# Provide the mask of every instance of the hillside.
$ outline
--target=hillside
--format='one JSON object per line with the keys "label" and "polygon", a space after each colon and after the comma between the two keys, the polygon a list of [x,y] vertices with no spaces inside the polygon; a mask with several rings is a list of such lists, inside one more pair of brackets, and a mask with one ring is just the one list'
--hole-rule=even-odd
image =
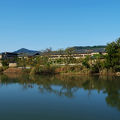
{"label": "hillside", "polygon": [[18,50],[13,53],[22,54],[32,55],[38,53],[40,52],[38,51],[32,50],[24,49],[26,48],[22,48]]}
{"label": "hillside", "polygon": [[106,46],[76,46],[72,48],[74,49],[76,53],[80,53],[93,52],[105,52],[105,50]]}
{"label": "hillside", "polygon": [[[74,46],[76,47],[71,47],[74,49],[75,53],[84,53],[97,52],[105,52],[105,50],[106,46]],[[36,54],[37,53],[41,54],[39,53],[43,53],[42,52],[34,50],[30,50],[23,48],[20,49],[12,53],[14,53],[26,55],[31,55],[29,56]],[[52,51],[54,52],[51,51],[52,54],[62,54],[60,53],[58,52],[60,51]],[[65,53],[64,49],[63,51],[62,51],[64,55]]]}

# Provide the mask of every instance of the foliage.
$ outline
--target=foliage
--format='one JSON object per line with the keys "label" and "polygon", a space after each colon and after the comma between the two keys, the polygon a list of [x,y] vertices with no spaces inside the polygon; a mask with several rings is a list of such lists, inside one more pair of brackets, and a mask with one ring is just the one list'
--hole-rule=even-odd
{"label": "foliage", "polygon": [[106,51],[108,54],[106,58],[106,63],[107,61],[106,66],[107,68],[111,68],[110,67],[117,71],[119,71],[120,69],[119,70],[120,62],[120,37],[118,40],[107,45],[106,50]]}
{"label": "foliage", "polygon": [[2,65],[4,66],[8,66],[9,64],[9,60],[2,60]]}
{"label": "foliage", "polygon": [[37,66],[33,67],[30,73],[31,74],[55,74],[55,66],[45,65],[46,66],[35,65]]}
{"label": "foliage", "polygon": [[3,72],[4,68],[3,70],[3,67],[0,67],[0,73]]}
{"label": "foliage", "polygon": [[89,59],[90,61],[90,56],[86,56],[86,57],[87,58],[83,59],[82,64],[84,66],[87,68],[90,68]]}
{"label": "foliage", "polygon": [[69,56],[71,56],[74,52],[75,51],[74,48],[67,48],[65,51],[65,53]]}

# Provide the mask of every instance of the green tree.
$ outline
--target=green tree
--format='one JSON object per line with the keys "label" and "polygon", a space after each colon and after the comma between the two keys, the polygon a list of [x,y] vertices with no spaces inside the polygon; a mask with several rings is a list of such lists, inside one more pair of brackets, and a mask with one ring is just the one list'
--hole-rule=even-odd
{"label": "green tree", "polygon": [[120,71],[120,38],[116,41],[108,44],[106,48],[106,51],[108,54],[106,58],[106,67],[108,68],[112,68],[116,71]]}
{"label": "green tree", "polygon": [[74,59],[73,54],[75,53],[75,49],[73,48],[68,48],[65,50],[66,56],[66,64],[68,64],[73,63]]}
{"label": "green tree", "polygon": [[87,68],[90,68],[89,59],[90,61],[90,56],[86,56],[86,57],[87,58],[83,59],[82,64],[84,66]]}

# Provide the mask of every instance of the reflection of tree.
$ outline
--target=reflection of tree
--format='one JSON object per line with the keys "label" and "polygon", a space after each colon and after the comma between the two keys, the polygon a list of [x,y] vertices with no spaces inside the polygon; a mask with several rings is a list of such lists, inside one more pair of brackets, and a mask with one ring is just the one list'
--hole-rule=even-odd
{"label": "reflection of tree", "polygon": [[94,79],[92,77],[92,82],[91,80],[87,80],[83,85],[84,88],[87,89],[91,90],[92,89],[97,89],[99,93],[100,89],[101,91],[102,89],[103,93],[107,94],[106,100],[107,104],[113,107],[115,107],[119,109],[120,111],[120,77],[106,77],[102,78]]}
{"label": "reflection of tree", "polygon": [[[120,82],[119,84],[120,81],[114,80],[113,80],[108,83],[105,91],[108,95],[106,98],[106,101],[110,106],[115,107],[117,107],[120,111]],[[114,84],[113,85],[113,83],[114,83]]]}
{"label": "reflection of tree", "polygon": [[56,95],[60,96],[73,97],[73,93],[74,93],[79,89],[75,88],[69,88],[61,87],[58,89],[59,88],[55,89],[54,87],[50,86],[39,86],[39,89],[41,93],[43,93],[47,91],[47,92],[56,94]]}
{"label": "reflection of tree", "polygon": [[92,77],[88,76],[58,76],[30,76],[26,75],[22,76],[18,76],[15,78],[8,77],[4,75],[1,75],[0,78],[0,85],[4,85],[12,83],[18,83],[22,86],[24,90],[29,89],[36,87],[37,87],[40,93],[52,93],[58,96],[65,96],[71,98],[75,96],[76,91],[77,91],[81,88],[82,88],[89,91],[89,96],[91,92],[92,94],[92,90],[97,90],[99,94],[99,91],[101,91],[104,93],[102,94],[107,94],[106,100],[107,104],[113,107],[115,107],[119,109],[120,111],[120,77],[102,77],[96,76]]}
{"label": "reflection of tree", "polygon": [[108,94],[107,99],[106,97],[106,101],[110,106],[115,107],[117,107],[120,111],[120,91],[119,94],[117,90],[116,93]]}

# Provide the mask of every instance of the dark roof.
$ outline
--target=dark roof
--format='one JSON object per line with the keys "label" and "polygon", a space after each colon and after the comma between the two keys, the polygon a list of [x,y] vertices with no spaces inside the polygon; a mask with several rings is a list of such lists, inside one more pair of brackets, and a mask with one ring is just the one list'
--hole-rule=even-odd
{"label": "dark roof", "polygon": [[2,52],[4,53],[0,53],[3,54],[14,55],[18,55],[18,54],[10,52]]}
{"label": "dark roof", "polygon": [[39,51],[38,53],[29,54],[27,53],[20,53],[19,52],[18,57],[30,57],[40,55]]}

